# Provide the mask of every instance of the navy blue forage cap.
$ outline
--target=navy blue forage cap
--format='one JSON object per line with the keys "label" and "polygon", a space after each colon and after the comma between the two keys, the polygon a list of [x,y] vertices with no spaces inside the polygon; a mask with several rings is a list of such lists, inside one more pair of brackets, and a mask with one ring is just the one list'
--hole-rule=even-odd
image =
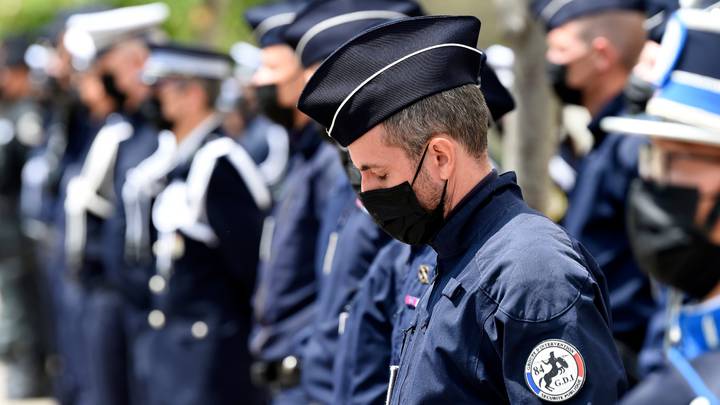
{"label": "navy blue forage cap", "polygon": [[294,22],[286,28],[284,34],[287,43],[293,47],[302,63],[306,67],[322,61],[343,44],[358,34],[372,27],[388,21],[413,16],[419,16],[423,14],[420,6],[415,1],[381,0],[332,0],[326,1],[320,0],[312,3],[297,15]]}
{"label": "navy blue forage cap", "polygon": [[483,62],[479,74],[479,83],[492,119],[497,122],[506,114],[515,108],[515,101],[511,94],[500,81],[492,67]]}
{"label": "navy blue forage cap", "polygon": [[531,5],[532,12],[543,22],[548,32],[568,22],[579,18],[603,12],[618,10],[622,10],[644,12],[645,8],[645,1],[641,0],[534,0]]}
{"label": "navy blue forage cap", "polygon": [[263,48],[273,45],[281,44],[285,43],[283,33],[287,26],[293,22],[297,14],[308,2],[298,0],[296,1],[287,1],[268,4],[254,7],[247,10],[244,15],[247,22],[253,30],[253,35],[258,45]]}
{"label": "navy blue forage cap", "polygon": [[345,148],[365,133],[397,112],[423,98],[467,84],[477,84],[479,70],[484,58],[482,52],[475,48],[480,30],[480,21],[474,17],[429,16],[409,18],[386,23],[373,28],[350,40],[328,57],[306,85],[299,101],[300,110],[328,129],[328,134]]}
{"label": "navy blue forage cap", "polygon": [[174,44],[150,46],[150,54],[143,67],[142,76],[143,81],[148,84],[153,84],[157,81],[164,78],[195,78],[221,80],[229,77],[232,73],[232,60],[228,55],[199,47]]}

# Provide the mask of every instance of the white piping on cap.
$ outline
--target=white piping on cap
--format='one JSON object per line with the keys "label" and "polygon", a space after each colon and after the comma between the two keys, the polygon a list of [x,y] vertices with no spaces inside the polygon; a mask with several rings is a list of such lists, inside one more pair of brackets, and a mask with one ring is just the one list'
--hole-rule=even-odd
{"label": "white piping on cap", "polygon": [[387,10],[366,10],[339,15],[322,21],[311,27],[300,39],[296,47],[296,54],[301,58],[305,48],[310,41],[316,36],[326,30],[340,25],[356,21],[375,19],[384,19],[391,20],[406,17],[408,16],[399,12]]}
{"label": "white piping on cap", "polygon": [[546,21],[550,21],[560,9],[562,9],[564,6],[573,1],[574,0],[553,0],[547,4],[542,10],[540,14],[542,18]]}
{"label": "white piping on cap", "polygon": [[259,40],[268,32],[273,29],[284,25],[288,25],[292,23],[296,15],[296,12],[288,12],[279,14],[269,17],[264,20],[257,26],[253,32],[254,37]]}
{"label": "white piping on cap", "polygon": [[366,79],[351,92],[346,97],[339,106],[334,115],[330,127],[327,131],[328,136],[332,137],[332,133],[339,113],[348,101],[369,82],[387,70],[404,61],[419,54],[435,49],[447,47],[457,47],[464,48],[482,55],[482,51],[466,45],[457,43],[444,43],[424,48],[409,54],[389,64]]}

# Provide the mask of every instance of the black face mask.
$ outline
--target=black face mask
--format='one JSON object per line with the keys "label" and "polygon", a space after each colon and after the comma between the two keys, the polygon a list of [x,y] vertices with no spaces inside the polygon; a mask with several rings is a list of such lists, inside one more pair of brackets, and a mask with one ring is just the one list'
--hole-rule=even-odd
{"label": "black face mask", "polygon": [[717,201],[706,222],[704,230],[694,224],[699,196],[698,190],[671,186],[663,186],[643,180],[636,180],[632,185],[629,196],[628,219],[628,227],[631,245],[641,269],[659,281],[676,288],[695,298],[704,298],[720,281],[720,246],[713,244],[709,239],[708,235],[720,216],[720,200]]}
{"label": "black face mask", "polygon": [[653,84],[631,73],[623,92],[626,104],[627,113],[631,115],[639,114],[644,112],[646,107],[647,103],[654,93],[655,87]]}
{"label": "black face mask", "polygon": [[270,85],[260,86],[257,87],[256,92],[260,108],[264,115],[271,120],[289,130],[293,129],[294,119],[294,109],[280,106],[278,102],[277,87],[274,83]]}
{"label": "black face mask", "polygon": [[374,220],[382,229],[392,237],[402,242],[412,245],[426,244],[432,240],[444,224],[444,202],[447,185],[446,181],[437,207],[429,212],[421,206],[412,187],[421,169],[427,151],[426,147],[411,183],[406,182],[394,187],[383,189],[378,189],[360,193],[359,198]]}
{"label": "black face mask", "polygon": [[580,90],[572,88],[567,85],[567,65],[560,65],[547,62],[547,74],[554,91],[560,100],[565,104],[578,105],[582,105],[582,93]]}
{"label": "black face mask", "polygon": [[173,128],[173,123],[163,117],[159,99],[155,96],[151,96],[142,102],[139,108],[139,112],[144,120],[152,124],[157,130],[169,130]]}
{"label": "black face mask", "polygon": [[105,91],[114,101],[116,105],[116,111],[120,111],[124,108],[124,104],[127,98],[126,94],[119,89],[116,84],[114,76],[108,73],[103,73],[101,76],[101,81],[103,85]]}

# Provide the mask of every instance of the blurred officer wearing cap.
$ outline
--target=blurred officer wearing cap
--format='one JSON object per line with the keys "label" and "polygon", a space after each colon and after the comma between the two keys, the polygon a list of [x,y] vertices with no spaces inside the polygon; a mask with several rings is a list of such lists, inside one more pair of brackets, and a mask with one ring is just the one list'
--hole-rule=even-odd
{"label": "blurred officer wearing cap", "polygon": [[681,9],[668,20],[654,72],[654,82],[658,89],[648,103],[645,116],[608,118],[602,124],[610,129],[622,128],[626,132],[650,136],[651,142],[640,154],[640,178],[634,181],[630,192],[628,227],[634,252],[642,269],[655,279],[674,290],[666,314],[668,327],[665,340],[666,367],[650,375],[623,399],[625,404],[714,404],[720,402],[720,353],[718,343],[718,326],[720,322],[720,273],[716,265],[720,257],[720,201],[717,197],[720,191],[720,92],[717,85],[720,75],[716,61],[720,43],[720,14],[701,10]]}
{"label": "blurred officer wearing cap", "polygon": [[[222,119],[214,110],[222,81],[230,76],[233,64],[228,56],[204,49],[177,45],[154,46],[143,70],[143,79],[155,86],[163,115],[171,124],[172,131],[163,132],[158,151],[139,164],[132,176],[142,174],[151,189],[160,190],[151,205],[152,247],[155,258],[155,273],[147,284],[153,296],[146,320],[150,328],[134,343],[135,370],[144,383],[144,394],[148,404],[211,404],[263,403],[265,394],[250,383],[250,355],[247,344],[252,315],[250,299],[255,282],[261,229],[264,213],[271,205],[271,196],[257,167],[248,153],[236,141],[219,133]],[[167,150],[168,139],[173,142]]]}
{"label": "blurred officer wearing cap", "polygon": [[302,7],[302,3],[285,2],[267,5],[248,10],[246,16],[262,49],[262,64],[251,81],[257,90],[258,100],[265,115],[288,130],[290,142],[290,159],[285,185],[279,192],[276,206],[264,225],[259,278],[254,297],[255,324],[251,340],[251,349],[257,360],[253,370],[257,382],[273,388],[273,403],[303,403],[309,401],[300,384],[300,374],[303,367],[302,353],[312,328],[318,287],[316,268],[320,246],[319,238],[321,218],[327,212],[334,185],[339,177],[343,175],[339,157],[334,147],[325,140],[317,124],[295,107],[305,81],[303,66],[283,34]]}
{"label": "blurred officer wearing cap", "polygon": [[42,306],[38,306],[39,288],[39,279],[30,241],[22,234],[19,207],[21,170],[31,150],[42,141],[42,118],[37,104],[32,101],[33,92],[29,70],[24,57],[30,43],[28,38],[19,35],[5,37],[0,44],[0,309],[0,357],[7,366],[8,372],[6,384],[9,398],[21,398],[44,395],[48,387],[44,371],[44,339]]}
{"label": "blurred officer wearing cap", "polygon": [[218,102],[218,110],[225,114],[223,128],[228,135],[238,140],[254,159],[275,196],[282,187],[287,170],[289,154],[289,141],[286,129],[279,125],[274,123],[260,113],[255,90],[250,82],[254,74],[260,66],[262,50],[248,43],[240,42],[233,45],[230,50],[230,54],[236,65],[233,76],[224,82]]}
{"label": "blurred officer wearing cap", "polygon": [[[128,403],[130,396],[126,318],[123,297],[122,268],[123,226],[118,213],[120,202],[118,192],[127,168],[136,164],[155,147],[156,130],[143,127],[148,123],[139,109],[150,93],[147,87],[137,85],[140,66],[143,62],[145,47],[141,38],[154,29],[168,17],[170,11],[164,4],[157,3],[147,5],[74,15],[68,19],[64,42],[77,69],[88,69],[79,73],[87,104],[95,106],[111,103],[113,109],[107,110],[104,124],[92,141],[79,174],[69,181],[65,206],[66,218],[65,237],[66,259],[70,274],[80,280],[87,296],[82,315],[84,337],[85,365],[88,371],[89,401],[93,403]],[[106,95],[103,99],[93,96],[100,90]],[[139,144],[144,145],[127,150],[127,146]]]}
{"label": "blurred officer wearing cap", "polygon": [[649,281],[639,270],[632,257],[625,229],[625,213],[626,197],[630,182],[637,176],[637,150],[645,141],[641,138],[624,136],[617,133],[606,133],[599,125],[602,118],[624,113],[625,103],[623,91],[645,41],[643,26],[643,2],[609,0],[597,1],[576,0],[568,2],[550,1],[538,1],[533,6],[548,30],[547,38],[549,70],[554,88],[563,103],[583,105],[593,118],[588,127],[594,138],[593,149],[576,164],[577,175],[574,187],[569,194],[568,208],[563,223],[570,234],[577,238],[595,257],[607,278],[614,333],[629,374],[635,375],[635,358],[644,340],[648,320],[657,309],[650,291]]}
{"label": "blurred officer wearing cap", "polygon": [[613,402],[625,389],[624,370],[613,345],[603,277],[590,256],[560,228],[524,205],[513,173],[499,175],[491,168],[486,149],[486,134],[490,116],[476,78],[484,57],[475,47],[481,23],[474,17],[418,17],[387,23],[367,31],[342,46],[322,64],[306,86],[299,102],[300,109],[328,128],[328,134],[348,149],[354,164],[362,173],[361,201],[380,226],[397,239],[410,244],[429,245],[438,253],[435,279],[416,307],[416,316],[406,332],[396,378],[389,382],[391,404],[507,402],[540,403],[543,398],[587,402]]}
{"label": "blurred officer wearing cap", "polygon": [[[347,309],[347,320],[339,343],[341,355],[336,357],[334,365],[334,391],[333,403],[347,403],[366,404],[383,403],[387,393],[387,383],[392,373],[397,372],[404,332],[412,323],[417,304],[435,276],[436,253],[427,245],[410,246],[398,241],[393,241],[380,252]],[[482,65],[479,74],[480,88],[486,100],[491,117],[495,123],[514,108],[514,101],[508,90],[501,84],[493,69],[486,65]]]}
{"label": "blurred officer wearing cap", "polygon": [[[311,334],[302,356],[302,385],[311,401],[324,404],[337,403],[332,397],[333,387],[333,361],[336,356],[339,333],[345,326],[346,306],[357,289],[359,281],[366,275],[371,263],[381,247],[389,241],[390,237],[380,230],[358,200],[357,195],[353,188],[353,179],[359,190],[359,173],[352,167],[346,152],[340,152],[348,171],[346,176],[341,174],[331,186],[334,198],[329,202],[321,218],[316,263],[316,275],[318,282],[318,293],[315,316]],[[349,39],[369,28],[391,20],[422,14],[419,5],[412,1],[390,1],[378,0],[359,2],[343,0],[313,3],[301,11],[286,29],[284,35],[287,41],[294,49],[304,68],[304,77],[310,78],[322,61]]]}

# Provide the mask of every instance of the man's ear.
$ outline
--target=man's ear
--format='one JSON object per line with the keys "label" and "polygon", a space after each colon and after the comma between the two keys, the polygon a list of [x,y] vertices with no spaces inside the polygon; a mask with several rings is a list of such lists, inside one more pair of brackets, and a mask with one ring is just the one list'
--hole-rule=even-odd
{"label": "man's ear", "polygon": [[597,56],[595,57],[593,62],[599,72],[604,72],[608,70],[617,63],[620,56],[618,51],[614,45],[605,37],[597,37],[592,40],[591,45]]}
{"label": "man's ear", "polygon": [[442,133],[435,136],[430,142],[427,159],[428,157],[432,164],[431,166],[441,180],[445,180],[449,179],[457,163],[457,143],[446,134]]}

